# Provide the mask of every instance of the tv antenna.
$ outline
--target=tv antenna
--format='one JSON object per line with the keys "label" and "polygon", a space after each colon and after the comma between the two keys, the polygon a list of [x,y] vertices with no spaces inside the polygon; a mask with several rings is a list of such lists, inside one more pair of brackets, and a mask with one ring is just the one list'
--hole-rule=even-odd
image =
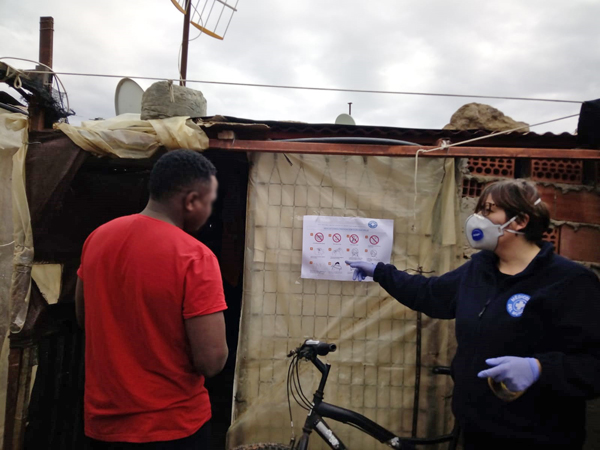
{"label": "tv antenna", "polygon": [[205,34],[216,39],[223,40],[227,32],[233,16],[236,11],[239,0],[235,0],[235,4],[230,3],[229,0],[170,0],[173,4],[184,16],[183,34],[181,54],[181,61],[179,69],[180,73],[180,85],[184,87],[187,74],[188,46],[190,41],[189,36],[190,24],[199,30],[200,34]]}

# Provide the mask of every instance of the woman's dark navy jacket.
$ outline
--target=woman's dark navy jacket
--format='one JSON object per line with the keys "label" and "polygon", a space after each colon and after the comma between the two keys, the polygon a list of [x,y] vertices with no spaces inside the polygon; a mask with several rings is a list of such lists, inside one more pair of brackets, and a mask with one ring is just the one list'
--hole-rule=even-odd
{"label": "woman's dark navy jacket", "polygon": [[[585,440],[585,400],[600,396],[600,282],[594,273],[581,265],[554,254],[552,244],[545,242],[537,256],[522,273],[509,277],[502,277],[497,268],[497,257],[493,252],[481,251],[461,267],[442,276],[429,278],[398,271],[394,266],[378,263],[373,277],[392,296],[411,309],[422,312],[433,318],[456,319],[457,352],[451,366],[454,382],[453,413],[465,431],[486,433],[493,437],[528,439],[540,443],[577,445]],[[489,388],[487,381],[477,377],[478,372],[487,368],[486,359],[501,356],[535,357],[540,361],[542,368],[540,379],[519,398],[507,403],[496,397]]]}

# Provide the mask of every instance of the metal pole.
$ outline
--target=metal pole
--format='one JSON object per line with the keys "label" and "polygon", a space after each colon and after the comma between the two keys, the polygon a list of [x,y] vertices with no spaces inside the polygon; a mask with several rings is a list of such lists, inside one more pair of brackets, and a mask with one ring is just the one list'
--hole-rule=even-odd
{"label": "metal pole", "polygon": [[[420,384],[421,380],[421,367],[422,345],[422,313],[418,311],[417,316],[416,345],[415,377],[415,388],[413,402],[413,412],[411,436],[416,438],[418,429],[419,407]],[[422,273],[422,269],[418,272]]]}
{"label": "metal pole", "polygon": [[186,86],[187,68],[188,51],[189,37],[190,18],[191,6],[191,0],[186,0],[185,7],[185,11],[183,30],[182,47],[182,51],[180,73],[180,86]]}

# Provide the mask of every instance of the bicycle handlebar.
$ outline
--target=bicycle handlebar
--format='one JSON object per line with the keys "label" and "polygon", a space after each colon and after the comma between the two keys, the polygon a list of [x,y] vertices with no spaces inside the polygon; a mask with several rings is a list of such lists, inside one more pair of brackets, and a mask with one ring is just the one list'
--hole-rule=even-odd
{"label": "bicycle handlebar", "polygon": [[310,339],[304,342],[301,348],[311,348],[315,350],[317,354],[321,356],[325,356],[331,352],[335,352],[337,349],[337,345]]}
{"label": "bicycle handlebar", "polygon": [[307,351],[313,352],[317,355],[321,356],[325,356],[332,352],[334,352],[338,349],[336,344],[323,342],[316,340],[308,339],[298,348],[287,356],[291,356],[294,354],[301,354],[301,355]]}

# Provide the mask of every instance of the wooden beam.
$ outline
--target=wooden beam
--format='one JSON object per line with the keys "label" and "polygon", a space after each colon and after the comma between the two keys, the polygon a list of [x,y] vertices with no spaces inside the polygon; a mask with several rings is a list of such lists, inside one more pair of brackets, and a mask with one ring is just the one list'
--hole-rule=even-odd
{"label": "wooden beam", "polygon": [[[320,143],[277,141],[243,140],[227,141],[216,139],[210,139],[210,148],[233,151],[316,154],[380,156],[414,157],[418,149],[428,150],[436,147],[426,146],[397,146],[338,143]],[[464,147],[459,146],[427,153],[419,153],[419,157],[485,157],[520,158],[571,159],[600,160],[600,150],[582,149],[554,149],[532,148],[494,147]]]}

